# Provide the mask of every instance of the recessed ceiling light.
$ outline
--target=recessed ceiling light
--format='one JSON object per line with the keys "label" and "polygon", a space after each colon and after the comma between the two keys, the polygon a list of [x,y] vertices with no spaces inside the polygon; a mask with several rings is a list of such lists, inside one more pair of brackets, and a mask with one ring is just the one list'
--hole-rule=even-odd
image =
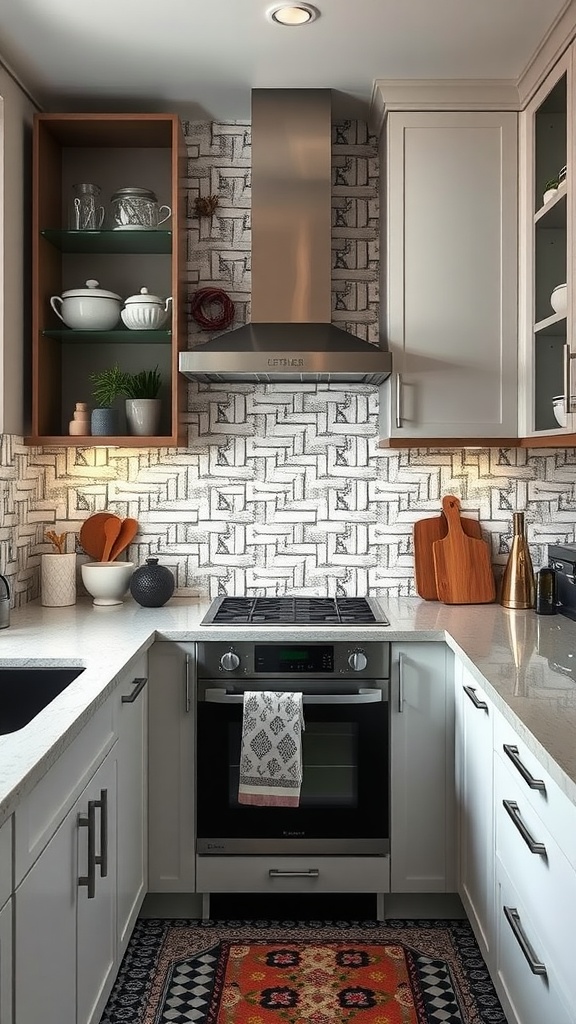
{"label": "recessed ceiling light", "polygon": [[270,20],[276,23],[286,26],[297,26],[308,24],[317,18],[320,13],[315,7],[306,3],[299,3],[297,4],[287,4],[277,5],[271,8],[267,11],[267,15]]}

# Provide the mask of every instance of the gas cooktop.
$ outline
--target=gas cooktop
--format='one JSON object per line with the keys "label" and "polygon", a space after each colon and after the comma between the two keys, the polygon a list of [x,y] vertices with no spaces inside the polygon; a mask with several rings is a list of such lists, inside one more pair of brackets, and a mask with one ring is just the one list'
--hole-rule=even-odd
{"label": "gas cooktop", "polygon": [[389,621],[380,609],[375,601],[368,598],[279,597],[221,597],[214,600],[200,625],[280,625],[284,624],[305,625],[347,626],[354,625],[389,625]]}

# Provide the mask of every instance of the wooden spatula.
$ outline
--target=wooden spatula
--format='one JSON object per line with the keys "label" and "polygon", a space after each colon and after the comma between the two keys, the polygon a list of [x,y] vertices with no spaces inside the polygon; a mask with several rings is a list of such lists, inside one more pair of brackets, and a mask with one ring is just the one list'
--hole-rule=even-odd
{"label": "wooden spatula", "polygon": [[[434,541],[439,540],[446,536],[448,531],[448,524],[444,513],[438,516],[419,520],[414,523],[413,534],[415,574],[416,588],[419,596],[427,600],[438,600],[432,545]],[[461,517],[462,528],[467,536],[482,539],[480,523],[474,519]],[[460,511],[460,503],[457,497],[451,495],[447,497],[455,503]]]}
{"label": "wooden spatula", "polygon": [[121,523],[119,532],[116,539],[113,544],[109,556],[109,560],[115,560],[122,551],[132,542],[138,531],[139,526],[138,521],[133,518],[127,517]]}
{"label": "wooden spatula", "polygon": [[446,537],[433,542],[432,546],[436,583],[439,599],[448,604],[462,604],[489,603],[495,600],[495,583],[491,565],[489,547],[485,541],[467,536],[462,527],[458,508],[453,496],[445,496],[442,503],[448,526],[448,532]]}
{"label": "wooden spatula", "polygon": [[119,518],[111,517],[104,523],[105,544],[102,554],[101,561],[105,562],[110,560],[110,554],[114,543],[118,537],[121,528],[122,522]]}

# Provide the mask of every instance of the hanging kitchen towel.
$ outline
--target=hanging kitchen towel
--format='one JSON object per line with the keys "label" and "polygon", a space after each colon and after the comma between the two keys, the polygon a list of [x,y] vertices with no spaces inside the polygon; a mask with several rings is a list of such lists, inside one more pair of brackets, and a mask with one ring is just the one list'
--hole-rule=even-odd
{"label": "hanging kitchen towel", "polygon": [[302,758],[301,733],[304,728],[301,692],[245,691],[243,703],[243,719],[240,764],[239,803],[264,806],[299,806],[302,778]]}

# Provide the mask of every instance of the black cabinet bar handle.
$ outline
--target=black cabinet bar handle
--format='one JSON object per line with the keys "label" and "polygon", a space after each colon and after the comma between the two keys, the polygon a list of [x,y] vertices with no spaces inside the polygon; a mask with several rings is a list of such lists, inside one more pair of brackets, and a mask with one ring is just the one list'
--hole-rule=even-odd
{"label": "black cabinet bar handle", "polygon": [[88,827],[88,854],[87,875],[78,877],[78,885],[87,887],[87,898],[92,900],[95,896],[96,868],[96,839],[95,835],[96,815],[96,801],[88,801],[88,815],[78,815],[78,827]]}
{"label": "black cabinet bar handle", "polygon": [[187,654],[185,661],[185,712],[189,714],[191,706],[190,685],[190,655]]}
{"label": "black cabinet bar handle", "polygon": [[274,869],[269,869],[269,878],[319,878],[319,870],[317,869],[290,870]]}
{"label": "black cabinet bar handle", "polygon": [[482,710],[488,712],[488,707],[487,703],[479,699],[476,695],[476,690],[470,686],[464,685],[463,687],[464,691],[477,709]]}
{"label": "black cabinet bar handle", "polygon": [[503,744],[503,749],[505,753],[512,762],[524,780],[530,788],[539,790],[545,793],[546,789],[544,781],[535,778],[526,767],[520,759],[518,747],[514,745],[507,744]]}
{"label": "black cabinet bar handle", "polygon": [[502,803],[505,809],[519,833],[530,850],[531,853],[540,855],[546,857],[547,854],[545,844],[535,840],[529,831],[521,816],[518,804],[514,801],[503,799]]}
{"label": "black cabinet bar handle", "polygon": [[522,927],[519,914],[516,908],[503,906],[503,910],[514,935],[524,955],[533,974],[543,976],[547,976],[547,972],[545,964],[539,961]]}
{"label": "black cabinet bar handle", "polygon": [[100,792],[100,800],[92,802],[100,809],[100,854],[95,857],[95,864],[100,865],[100,877],[106,877],[108,873],[108,807],[107,790],[105,789]]}
{"label": "black cabinet bar handle", "polygon": [[131,694],[121,696],[121,703],[134,703],[142,691],[148,681],[146,677],[139,677],[132,680],[132,684],[135,688]]}

